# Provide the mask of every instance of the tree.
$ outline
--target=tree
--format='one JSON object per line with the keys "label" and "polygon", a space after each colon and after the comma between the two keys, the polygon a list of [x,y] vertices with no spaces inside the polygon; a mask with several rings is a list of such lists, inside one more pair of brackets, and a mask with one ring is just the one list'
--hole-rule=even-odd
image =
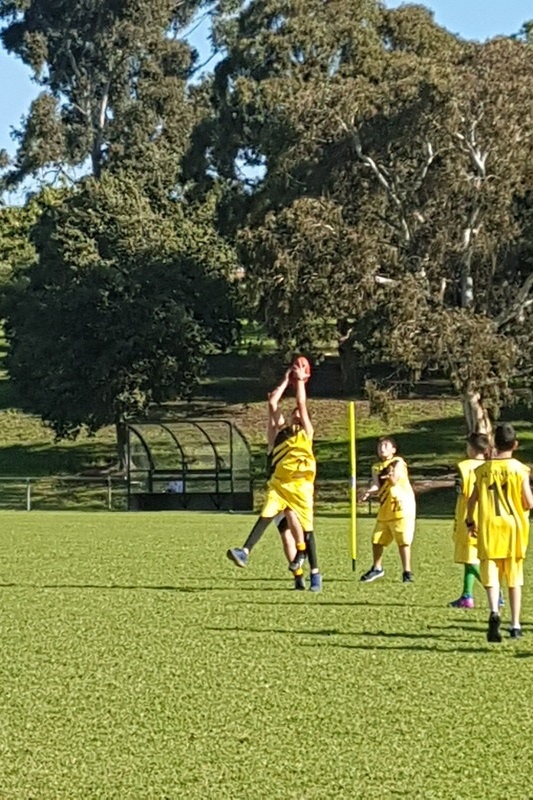
{"label": "tree", "polygon": [[39,212],[29,207],[8,206],[0,208],[0,285],[4,284],[11,276],[13,269],[22,267],[33,263],[36,257],[35,249],[30,240],[30,231],[37,218]]}
{"label": "tree", "polygon": [[[267,310],[282,347],[289,345],[286,311],[294,315],[292,328],[301,343],[318,346],[321,325],[308,326],[307,319],[336,318],[346,376],[353,369],[354,353],[367,364],[386,359],[419,374],[432,366],[444,372],[463,399],[468,427],[484,428],[490,424],[488,413],[510,397],[513,379],[531,363],[522,343],[531,336],[531,253],[517,209],[526,194],[530,173],[533,114],[528,100],[533,73],[530,47],[526,41],[502,38],[480,45],[463,41],[436,26],[430,13],[416,5],[388,11],[376,2],[251,2],[228,35],[228,56],[217,69],[213,97],[214,116],[209,150],[215,170],[227,180],[229,199],[220,216],[239,235],[251,299]],[[263,166],[262,173],[238,181],[242,164]],[[299,302],[312,282],[323,289],[309,291],[309,304]]]}
{"label": "tree", "polygon": [[5,185],[10,187],[46,168],[62,173],[70,167],[88,168],[97,179],[105,169],[128,170],[136,174],[138,182],[150,186],[153,191],[166,190],[175,182],[191,126],[198,118],[198,105],[187,91],[187,81],[194,67],[195,53],[180,36],[185,25],[202,4],[202,0],[166,0],[134,1],[89,0],[83,3],[69,3],[62,0],[0,0],[0,20],[5,22],[1,37],[7,51],[19,57],[32,71],[43,90],[31,106],[27,117],[17,136],[19,146],[14,162],[4,176]]}
{"label": "tree", "polygon": [[83,427],[92,433],[104,424],[115,423],[120,437],[125,419],[171,397],[191,395],[202,373],[206,353],[228,346],[238,334],[237,311],[231,279],[235,265],[233,250],[214,232],[214,198],[206,196],[200,204],[186,199],[181,164],[193,125],[202,117],[206,107],[204,91],[188,85],[197,55],[182,38],[184,27],[202,5],[211,5],[201,0],[132,0],[88,0],[82,3],[66,3],[62,0],[0,0],[0,19],[6,23],[1,35],[5,47],[30,66],[43,91],[33,104],[18,137],[19,149],[4,176],[4,186],[13,186],[28,176],[38,176],[45,170],[64,174],[73,166],[92,176],[76,180],[55,207],[46,206],[32,230],[36,261],[17,271],[4,294],[3,309],[8,346],[7,367],[24,403],[51,425],[58,437],[76,436]]}
{"label": "tree", "polygon": [[174,217],[156,213],[135,182],[104,175],[100,181],[87,180],[77,192],[46,212],[35,230],[35,242],[39,256],[38,262],[20,273],[5,295],[3,305],[9,349],[6,366],[25,403],[51,426],[59,438],[74,437],[83,429],[91,433],[108,424],[117,424],[119,434],[126,417],[143,413],[151,403],[160,403],[179,394],[189,397],[197,383],[206,354],[215,347],[226,348],[236,336],[236,313],[226,278],[234,268],[233,251],[216,236],[205,208],[200,208],[194,221],[186,219],[179,203],[173,209]]}
{"label": "tree", "polygon": [[[378,235],[388,235],[393,247],[388,261],[396,270],[384,269],[389,287],[376,294],[376,311],[382,319],[386,308],[394,307],[389,326],[379,323],[388,356],[420,371],[434,365],[446,374],[463,401],[468,429],[490,430],[490,410],[496,415],[503,402],[511,399],[513,382],[528,360],[518,342],[531,333],[532,250],[524,245],[524,231],[516,212],[530,168],[533,117],[527,99],[533,72],[529,49],[524,43],[503,38],[478,46],[468,45],[454,64],[445,85],[433,80],[433,94],[438,89],[438,104],[426,102],[417,125],[410,129],[397,128],[393,142],[381,143],[382,131],[359,125],[353,118],[344,126],[353,143],[353,151],[378,188],[386,205],[381,225],[376,214],[372,223]],[[397,16],[391,14],[389,35],[406,53],[410,49],[419,56],[420,37],[416,28],[400,27]]]}

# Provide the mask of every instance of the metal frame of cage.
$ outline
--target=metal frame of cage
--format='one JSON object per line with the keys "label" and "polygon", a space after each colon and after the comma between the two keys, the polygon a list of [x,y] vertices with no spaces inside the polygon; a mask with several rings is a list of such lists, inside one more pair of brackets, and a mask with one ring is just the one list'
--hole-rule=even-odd
{"label": "metal frame of cage", "polygon": [[[207,420],[186,419],[169,422],[135,422],[126,424],[127,438],[127,510],[155,511],[160,510],[253,510],[253,495],[251,453],[250,446],[243,433],[233,422],[216,418]],[[198,468],[190,463],[177,431],[180,426],[192,426],[199,435],[199,441],[208,447],[213,456],[213,464],[208,468]],[[145,428],[163,430],[175,446],[176,462],[171,468],[159,469],[147,436],[142,434]],[[227,443],[229,447],[229,465],[224,467],[225,461],[217,449],[217,445],[206,428],[217,424],[227,429]],[[236,439],[244,448],[246,455],[246,478],[240,475],[237,488],[235,477],[235,448]],[[136,437],[137,442],[143,450],[148,466],[144,468],[137,468],[133,465],[132,452],[132,437]],[[175,493],[156,491],[156,485],[173,481],[180,481],[183,491]],[[199,484],[204,485],[212,483],[212,490],[198,489]],[[135,491],[135,487],[146,485],[146,491]]]}

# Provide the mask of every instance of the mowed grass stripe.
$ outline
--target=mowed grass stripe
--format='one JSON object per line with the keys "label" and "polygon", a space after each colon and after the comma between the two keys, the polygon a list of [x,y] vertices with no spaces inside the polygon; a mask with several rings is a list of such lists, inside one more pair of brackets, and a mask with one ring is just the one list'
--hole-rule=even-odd
{"label": "mowed grass stripe", "polygon": [[[366,587],[350,572],[347,519],[320,516],[316,528],[325,579],[323,594],[294,593],[274,527],[265,535],[246,570],[237,570],[224,558],[227,547],[241,544],[254,517],[225,514],[88,514],[31,512],[0,514],[1,653],[0,796],[4,800],[77,798],[310,798],[528,798],[533,784],[533,746],[530,732],[533,713],[533,587],[525,586],[524,640],[490,647],[485,641],[486,611],[482,590],[476,589],[479,608],[470,613],[447,608],[446,602],[460,594],[461,570],[451,563],[450,519],[420,520],[414,558],[416,585],[403,586],[397,552],[386,553],[386,578]],[[369,567],[372,519],[360,519],[359,572]]]}

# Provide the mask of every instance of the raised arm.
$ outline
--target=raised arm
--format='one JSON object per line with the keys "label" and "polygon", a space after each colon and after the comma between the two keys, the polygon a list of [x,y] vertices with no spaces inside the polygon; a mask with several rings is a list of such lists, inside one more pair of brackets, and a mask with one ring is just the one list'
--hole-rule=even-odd
{"label": "raised arm", "polygon": [[268,419],[267,430],[268,450],[271,450],[278,432],[283,426],[285,422],[282,412],[279,406],[280,401],[287,388],[290,377],[291,371],[289,368],[286,372],[282,380],[268,395],[268,408],[269,412]]}
{"label": "raised arm", "polygon": [[304,367],[294,365],[292,371],[296,382],[295,386],[296,402],[302,427],[305,432],[310,439],[313,437],[314,431],[313,427],[311,423],[307,407],[306,383],[307,375]]}

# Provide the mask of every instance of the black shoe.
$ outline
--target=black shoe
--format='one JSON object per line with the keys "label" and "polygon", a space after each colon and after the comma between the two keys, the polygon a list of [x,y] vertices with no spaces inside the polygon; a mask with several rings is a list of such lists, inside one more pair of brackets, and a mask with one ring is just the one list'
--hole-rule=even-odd
{"label": "black shoe", "polygon": [[305,562],[306,556],[305,551],[298,551],[294,560],[290,562],[288,567],[291,572],[295,572],[302,568]]}
{"label": "black shoe", "polygon": [[509,633],[511,639],[519,639],[523,637],[523,632],[520,626],[516,628],[510,628]]}
{"label": "black shoe", "polygon": [[303,574],[301,575],[294,576],[294,590],[299,591],[305,591],[306,587],[305,577]]}
{"label": "black shoe", "polygon": [[502,641],[502,637],[500,629],[501,619],[500,615],[494,612],[491,612],[489,618],[487,637],[487,642],[499,643]]}
{"label": "black shoe", "polygon": [[377,570],[373,565],[368,571],[361,576],[360,581],[363,582],[371,582],[384,576],[385,573],[383,568]]}
{"label": "black shoe", "polygon": [[404,571],[402,575],[402,579],[403,583],[413,583],[414,581],[414,577],[411,571]]}

